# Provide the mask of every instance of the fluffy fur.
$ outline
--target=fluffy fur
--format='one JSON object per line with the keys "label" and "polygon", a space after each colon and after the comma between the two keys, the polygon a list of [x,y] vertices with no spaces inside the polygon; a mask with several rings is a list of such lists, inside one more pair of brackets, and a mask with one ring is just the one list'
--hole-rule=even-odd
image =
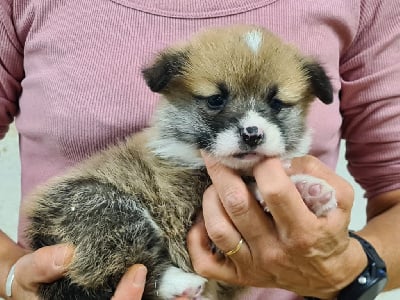
{"label": "fluffy fur", "polygon": [[[40,287],[40,299],[110,299],[121,277],[130,265],[143,262],[149,270],[143,299],[171,299],[177,295],[185,294],[197,299],[235,299],[241,289],[206,279],[194,274],[186,248],[186,235],[196,213],[200,208],[203,193],[210,181],[199,154],[201,148],[229,166],[248,174],[253,166],[266,156],[280,156],[284,158],[305,154],[308,150],[309,136],[305,123],[307,109],[315,97],[326,103],[332,102],[332,88],[322,67],[264,29],[251,26],[236,26],[209,30],[198,34],[188,41],[164,50],[143,72],[144,79],[151,90],[162,95],[151,127],[129,138],[123,143],[97,154],[61,177],[52,180],[33,195],[32,206],[27,209],[31,224],[27,234],[33,249],[60,243],[69,243],[77,247],[66,277],[51,284],[45,284]],[[327,204],[325,196],[322,210],[317,213],[322,214],[334,206],[334,199]]]}

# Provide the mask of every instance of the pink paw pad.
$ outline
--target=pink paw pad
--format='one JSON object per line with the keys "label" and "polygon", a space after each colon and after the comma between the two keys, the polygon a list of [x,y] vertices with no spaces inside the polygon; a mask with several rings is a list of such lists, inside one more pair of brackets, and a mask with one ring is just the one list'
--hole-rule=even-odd
{"label": "pink paw pad", "polygon": [[203,284],[202,286],[198,286],[197,288],[189,288],[184,291],[181,296],[183,296],[193,300],[199,300],[203,299],[201,295],[202,295],[204,288]]}
{"label": "pink paw pad", "polygon": [[337,207],[334,189],[327,183],[323,180],[307,175],[292,175],[291,178],[304,201],[308,208],[312,211],[318,216],[326,215],[329,211]]}

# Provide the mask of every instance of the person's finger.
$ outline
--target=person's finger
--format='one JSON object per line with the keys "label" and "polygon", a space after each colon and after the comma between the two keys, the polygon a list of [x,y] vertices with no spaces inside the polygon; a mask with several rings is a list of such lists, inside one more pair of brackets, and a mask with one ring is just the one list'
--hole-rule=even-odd
{"label": "person's finger", "polygon": [[41,248],[20,258],[16,264],[15,269],[15,277],[14,281],[18,282],[19,285],[28,289],[36,290],[38,283],[50,283],[62,277],[65,273],[74,253],[73,247],[66,245],[55,245]]}
{"label": "person's finger", "polygon": [[[217,206],[213,203],[221,202],[225,211],[236,228],[249,244],[253,241],[259,240],[260,235],[265,235],[265,230],[272,229],[273,225],[259,204],[249,190],[241,178],[234,171],[219,163],[205,154],[203,157],[209,175],[215,188],[218,198],[213,201],[209,201],[205,197],[203,200],[203,210],[208,208],[204,201],[210,205],[210,212],[205,211],[205,219],[208,215],[212,216],[214,210],[219,211]],[[223,250],[232,248],[232,245],[236,245],[240,238],[234,236],[229,240],[224,241],[220,240],[218,245],[223,248]],[[205,223],[209,226],[208,221],[212,222],[212,218],[208,218]],[[210,228],[206,228],[210,234]],[[220,217],[224,216],[220,213]],[[218,220],[218,218],[213,219]]]}
{"label": "person's finger", "polygon": [[235,267],[232,260],[223,258],[223,257],[215,254],[210,248],[210,243],[203,219],[199,219],[192,227],[189,231],[187,238],[188,249],[195,272],[207,278],[213,278],[219,280],[230,282],[234,282],[237,278],[235,274]]}
{"label": "person's finger", "polygon": [[309,222],[315,219],[315,215],[310,212],[308,208],[304,203],[296,188],[286,173],[279,158],[270,158],[265,160],[256,166],[253,171],[259,191],[267,205],[277,225],[280,229],[301,228],[308,228]]}
{"label": "person's finger", "polygon": [[143,292],[145,287],[146,280],[147,270],[145,266],[140,264],[137,264],[128,269],[128,270],[121,279],[118,285],[115,293],[111,300],[138,300],[142,299]]}
{"label": "person's finger", "polygon": [[209,237],[212,240],[219,250],[226,252],[234,248],[237,243],[241,238],[241,234],[236,228],[227,214],[220,200],[217,192],[214,186],[212,186],[206,190],[203,197],[203,215],[205,227]]}

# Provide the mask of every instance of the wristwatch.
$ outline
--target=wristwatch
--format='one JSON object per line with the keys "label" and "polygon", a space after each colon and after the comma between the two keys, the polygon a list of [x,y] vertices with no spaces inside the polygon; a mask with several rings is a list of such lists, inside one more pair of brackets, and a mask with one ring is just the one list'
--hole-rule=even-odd
{"label": "wristwatch", "polygon": [[[368,265],[354,281],[342,290],[340,291],[336,300],[373,300],[382,292],[387,282],[387,273],[385,264],[372,245],[364,239],[353,232],[349,230],[349,236],[358,240],[362,246],[368,258]],[[318,300],[318,298],[309,297],[305,297],[304,300]]]}

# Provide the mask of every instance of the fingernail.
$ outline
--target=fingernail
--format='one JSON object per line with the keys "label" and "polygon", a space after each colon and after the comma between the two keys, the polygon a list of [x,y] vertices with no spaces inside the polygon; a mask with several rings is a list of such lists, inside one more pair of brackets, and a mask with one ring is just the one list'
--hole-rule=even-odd
{"label": "fingernail", "polygon": [[69,248],[66,246],[58,246],[55,250],[54,259],[54,263],[55,267],[59,268],[64,266],[66,262],[66,258],[68,257],[69,252]]}
{"label": "fingernail", "polygon": [[139,266],[136,270],[133,279],[133,284],[137,286],[144,286],[146,281],[147,269],[145,266]]}

